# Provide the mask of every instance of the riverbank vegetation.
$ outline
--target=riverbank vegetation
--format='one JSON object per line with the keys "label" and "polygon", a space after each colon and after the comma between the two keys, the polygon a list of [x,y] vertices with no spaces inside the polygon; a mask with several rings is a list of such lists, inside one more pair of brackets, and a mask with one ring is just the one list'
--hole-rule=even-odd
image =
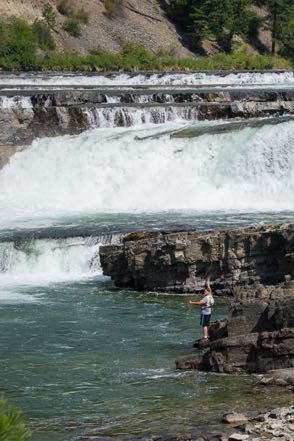
{"label": "riverbank vegetation", "polygon": [[[236,45],[233,36],[240,35],[253,39],[261,25],[261,19],[248,7],[254,2],[250,0],[226,0],[222,2],[211,0],[171,0],[166,6],[168,15],[181,28],[181,32],[192,38],[199,44],[204,38],[216,41],[220,50],[208,56],[195,49],[195,56],[181,58],[177,57],[172,49],[152,51],[140,44],[126,42],[119,52],[105,52],[100,49],[93,50],[87,55],[57,52],[54,37],[59,32],[56,19],[57,12],[65,17],[62,29],[72,36],[78,39],[82,31],[81,26],[88,24],[88,13],[83,9],[74,9],[67,0],[61,0],[55,9],[48,3],[43,10],[43,17],[36,20],[31,24],[21,19],[0,20],[0,68],[7,70],[75,70],[88,71],[121,70],[129,71],[148,70],[170,71],[175,70],[193,71],[202,70],[237,70],[292,69],[294,64],[293,51],[294,32],[293,5],[287,0],[261,0],[262,5],[267,3],[268,14],[264,20],[267,26],[272,26],[273,43],[272,50],[250,51],[244,42]],[[122,1],[111,0],[105,3],[105,14],[111,18],[124,7]],[[285,12],[281,11],[281,5],[286,6]]]}
{"label": "riverbank vegetation", "polygon": [[0,441],[25,441],[30,437],[31,433],[26,427],[23,416],[22,412],[18,409],[10,405],[2,398],[0,398]]}
{"label": "riverbank vegetation", "polygon": [[54,51],[54,41],[46,23],[38,21],[29,26],[24,20],[14,19],[8,22],[0,22],[0,38],[2,42],[0,49],[0,66],[5,70],[74,70],[89,71],[112,70],[185,70],[253,69],[289,69],[293,66],[290,61],[277,56],[263,55],[249,55],[245,53],[234,53],[230,54],[220,53],[212,57],[204,57],[176,58],[172,53],[163,51],[152,53],[143,46],[135,43],[126,43],[119,53],[110,53],[95,51],[90,55],[83,56],[71,54],[58,53]]}

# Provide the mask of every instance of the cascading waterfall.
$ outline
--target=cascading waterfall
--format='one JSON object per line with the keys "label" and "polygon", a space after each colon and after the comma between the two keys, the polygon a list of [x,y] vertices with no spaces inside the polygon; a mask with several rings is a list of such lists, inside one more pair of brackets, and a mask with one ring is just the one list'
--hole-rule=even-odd
{"label": "cascading waterfall", "polygon": [[[208,124],[206,134],[196,138],[171,139],[168,133],[160,135],[163,131],[175,130],[177,125],[152,126],[145,130],[136,128],[111,130],[101,129],[86,132],[78,136],[36,140],[30,148],[13,156],[8,164],[0,172],[0,196],[1,224],[7,226],[12,220],[48,216],[55,218],[69,214],[112,212],[149,212],[169,210],[242,210],[273,211],[294,210],[294,152],[293,143],[294,123],[290,121],[281,124],[247,129],[210,136]],[[140,140],[137,136],[153,135],[151,138]]]}
{"label": "cascading waterfall", "polygon": [[[294,87],[294,72],[235,73],[114,74],[42,73],[0,74],[2,116],[15,114],[17,141],[22,142],[22,116],[28,119],[35,114],[41,114],[40,124],[46,124],[46,109],[29,108],[60,105],[52,113],[66,131],[76,121],[92,129],[75,136],[35,139],[31,146],[12,155],[0,170],[0,338],[2,387],[8,399],[25,410],[34,441],[83,437],[84,429],[91,425],[98,437],[140,433],[148,427],[151,433],[161,434],[176,421],[181,435],[203,427],[203,409],[195,413],[195,402],[206,396],[204,418],[214,424],[215,414],[227,408],[241,396],[249,397],[244,408],[252,406],[252,381],[248,378],[239,379],[202,376],[196,380],[191,396],[191,375],[175,371],[171,361],[187,352],[187,342],[195,332],[195,315],[186,314],[185,300],[111,288],[111,281],[102,275],[99,257],[100,245],[121,243],[125,234],[140,230],[196,229],[231,227],[271,221],[286,221],[294,216],[294,120],[279,117],[244,125],[229,121],[199,121],[195,103],[173,103],[174,96],[194,86],[211,85],[210,91],[224,89],[222,85],[234,88],[286,89]],[[68,91],[80,86],[98,93],[92,108],[85,92],[80,91],[81,103]],[[213,319],[220,320],[228,313],[223,302],[216,302]],[[281,395],[282,406],[289,398]],[[255,408],[263,405],[261,396]],[[188,389],[191,399],[185,399]]]}
{"label": "cascading waterfall", "polygon": [[27,96],[15,96],[11,97],[5,96],[0,96],[0,108],[21,108],[23,109],[28,108],[32,108],[33,106],[31,100],[31,98]]}
{"label": "cascading waterfall", "polygon": [[70,237],[63,239],[38,239],[28,238],[24,240],[9,241],[0,242],[0,281],[1,287],[12,285],[40,285],[52,282],[60,282],[78,280],[101,275],[102,271],[99,258],[99,246],[107,244],[115,244],[120,242],[121,235],[117,234],[115,235],[109,235],[85,237]]}
{"label": "cascading waterfall", "polygon": [[198,120],[198,109],[191,106],[181,106],[177,107],[167,106],[162,107],[148,107],[142,108],[134,107],[106,108],[96,107],[84,108],[83,111],[91,128],[95,128],[99,127],[103,128],[108,127],[125,127],[136,126],[144,124],[162,124],[173,121],[175,122],[196,121]]}

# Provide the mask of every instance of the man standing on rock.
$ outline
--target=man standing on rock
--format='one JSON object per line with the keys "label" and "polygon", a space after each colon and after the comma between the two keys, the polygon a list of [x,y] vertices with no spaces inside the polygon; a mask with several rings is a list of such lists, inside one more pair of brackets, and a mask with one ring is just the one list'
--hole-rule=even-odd
{"label": "man standing on rock", "polygon": [[190,304],[201,305],[200,324],[203,328],[203,338],[208,341],[208,330],[210,323],[211,316],[212,310],[211,306],[212,307],[214,303],[214,300],[212,295],[212,291],[210,283],[210,279],[208,277],[206,287],[204,290],[204,296],[202,300],[198,301],[192,301],[190,298],[188,302]]}

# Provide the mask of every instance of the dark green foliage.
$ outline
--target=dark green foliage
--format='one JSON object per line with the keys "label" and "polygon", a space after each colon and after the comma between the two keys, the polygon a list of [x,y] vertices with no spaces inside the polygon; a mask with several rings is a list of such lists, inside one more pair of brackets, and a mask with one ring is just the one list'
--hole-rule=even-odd
{"label": "dark green foliage", "polygon": [[69,18],[64,22],[63,29],[67,32],[72,36],[77,38],[81,36],[80,22],[78,19],[74,18]]}
{"label": "dark green foliage", "polygon": [[31,26],[24,21],[19,19],[14,19],[8,22],[0,22],[0,39],[1,43],[0,48],[0,52],[1,64],[11,69],[33,70],[36,66],[36,54],[35,56],[36,44]]}
{"label": "dark green foliage", "polygon": [[294,4],[293,0],[262,0],[262,3],[268,7],[269,12],[268,16],[264,20],[266,28],[270,29],[272,36],[272,46],[271,51],[273,56],[275,54],[277,49],[277,45],[279,45],[284,53],[289,53],[293,58],[294,44],[294,40],[290,41],[291,37],[293,34],[294,8]]}
{"label": "dark green foliage", "polygon": [[294,60],[294,18],[293,18],[286,23],[281,30],[280,36],[280,40],[281,50],[282,54],[291,58],[293,62]]}
{"label": "dark green foliage", "polygon": [[32,31],[36,41],[39,47],[43,50],[54,50],[55,48],[55,43],[50,31],[50,30],[47,24],[40,20],[35,20],[32,26]]}
{"label": "dark green foliage", "polygon": [[44,6],[44,7],[42,11],[42,15],[45,21],[49,27],[50,29],[55,30],[56,28],[56,14],[52,6],[48,3]]}
{"label": "dark green foliage", "polygon": [[179,24],[191,34],[200,40],[204,38],[216,38],[226,51],[230,51],[232,39],[234,35],[246,35],[249,29],[251,20],[256,16],[247,7],[253,2],[251,0],[171,0],[169,8],[170,16],[176,20],[178,16]]}
{"label": "dark green foliage", "polygon": [[[230,52],[232,48],[232,39],[234,35],[240,35],[252,43],[259,50],[265,53],[266,49],[258,39],[258,31],[264,26],[271,30],[273,43],[271,53],[275,55],[278,44],[283,54],[293,56],[294,45],[293,36],[294,4],[294,0],[185,0],[170,0],[166,7],[170,17],[182,30],[188,36],[196,38],[200,41],[205,38],[212,39],[216,39],[220,45],[225,51]],[[263,20],[251,11],[250,6],[253,5],[265,5],[268,9],[269,13],[267,17]]]}
{"label": "dark green foliage", "polygon": [[7,404],[4,399],[0,399],[0,441],[24,441],[30,437],[30,431],[26,428],[22,412],[19,410]]}
{"label": "dark green foliage", "polygon": [[105,7],[105,15],[109,18],[111,19],[121,15],[123,8],[123,0],[106,0],[104,1]]}

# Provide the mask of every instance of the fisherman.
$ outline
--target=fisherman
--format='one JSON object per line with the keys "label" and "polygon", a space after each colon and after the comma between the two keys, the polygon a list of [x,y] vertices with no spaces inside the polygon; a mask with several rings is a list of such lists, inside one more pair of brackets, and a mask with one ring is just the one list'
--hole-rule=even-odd
{"label": "fisherman", "polygon": [[212,307],[214,303],[214,300],[212,295],[212,291],[210,283],[210,278],[208,278],[206,284],[206,286],[204,290],[204,296],[201,300],[197,301],[192,301],[190,298],[188,302],[190,304],[201,305],[200,324],[203,328],[203,338],[204,340],[208,340],[208,333],[210,322],[212,310]]}

